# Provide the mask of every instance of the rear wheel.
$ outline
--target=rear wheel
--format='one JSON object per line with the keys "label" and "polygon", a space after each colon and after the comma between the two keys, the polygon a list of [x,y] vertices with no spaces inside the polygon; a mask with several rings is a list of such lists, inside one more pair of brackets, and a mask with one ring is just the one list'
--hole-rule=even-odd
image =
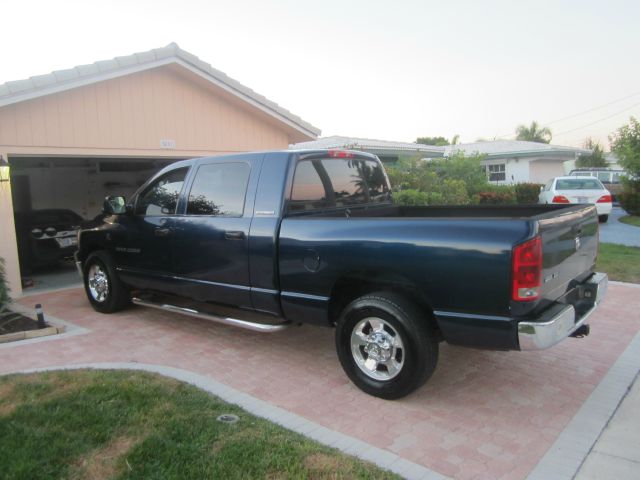
{"label": "rear wheel", "polygon": [[130,294],[129,290],[120,280],[116,274],[114,263],[108,252],[101,251],[91,253],[83,265],[85,291],[92,306],[96,311],[103,313],[112,313],[120,310],[126,307],[130,302]]}
{"label": "rear wheel", "polygon": [[398,294],[387,292],[380,292],[362,296],[347,306],[343,312],[336,328],[336,346],[339,358],[345,372],[354,384],[367,393],[384,399],[397,399],[407,395],[425,383],[436,368],[438,357],[438,341],[431,323],[431,319],[411,302]]}
{"label": "rear wheel", "polygon": [[609,215],[599,215],[599,222],[602,223],[606,223],[608,221]]}

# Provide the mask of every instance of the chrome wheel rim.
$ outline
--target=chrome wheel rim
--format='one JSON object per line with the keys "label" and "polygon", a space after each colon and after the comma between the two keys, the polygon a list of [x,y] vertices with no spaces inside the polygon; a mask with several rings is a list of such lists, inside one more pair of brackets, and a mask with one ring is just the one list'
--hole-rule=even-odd
{"label": "chrome wheel rim", "polygon": [[397,376],[403,368],[405,354],[403,343],[399,333],[386,321],[377,317],[368,317],[359,321],[354,328],[351,335],[351,350],[354,361],[361,371],[372,379],[384,381],[389,380]]}
{"label": "chrome wheel rim", "polygon": [[97,302],[104,302],[108,296],[109,290],[109,281],[106,273],[98,264],[93,264],[89,269],[87,278],[88,280],[88,289],[93,299]]}

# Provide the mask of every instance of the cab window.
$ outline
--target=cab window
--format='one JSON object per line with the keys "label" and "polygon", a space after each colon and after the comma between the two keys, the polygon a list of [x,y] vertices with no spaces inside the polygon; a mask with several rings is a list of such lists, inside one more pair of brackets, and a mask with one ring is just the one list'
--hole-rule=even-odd
{"label": "cab window", "polygon": [[244,211],[245,198],[250,174],[250,165],[246,163],[220,163],[204,165],[199,167],[189,194],[187,209],[187,215],[199,215],[241,217]]}
{"label": "cab window", "polygon": [[182,189],[188,168],[180,168],[166,173],[159,178],[148,187],[137,199],[135,210],[135,214],[140,215],[153,216],[170,215],[175,214],[180,193]]}

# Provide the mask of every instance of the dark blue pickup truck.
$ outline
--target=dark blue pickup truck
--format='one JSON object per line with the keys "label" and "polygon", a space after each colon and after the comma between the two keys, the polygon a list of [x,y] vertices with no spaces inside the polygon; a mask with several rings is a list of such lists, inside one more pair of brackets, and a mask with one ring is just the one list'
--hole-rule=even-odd
{"label": "dark blue pickup truck", "polygon": [[435,370],[440,342],[498,350],[544,349],[568,337],[588,334],[587,320],[606,292],[607,276],[593,271],[598,248],[598,219],[594,206],[574,205],[404,207],[393,205],[388,179],[378,158],[361,152],[325,150],[252,153],[178,161],[156,174],[127,202],[120,196],[105,199],[105,224],[80,232],[76,258],[92,307],[107,314],[133,303],[191,315],[263,332],[279,331],[292,324],[307,323],[336,328],[336,349],[345,372],[361,390],[388,399],[403,397],[424,383]]}

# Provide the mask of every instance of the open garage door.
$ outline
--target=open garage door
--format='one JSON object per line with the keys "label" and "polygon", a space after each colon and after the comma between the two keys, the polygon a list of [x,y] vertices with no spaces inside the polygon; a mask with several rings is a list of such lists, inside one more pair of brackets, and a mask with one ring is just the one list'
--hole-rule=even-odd
{"label": "open garage door", "polygon": [[21,274],[24,289],[58,288],[78,283],[79,279],[70,260],[75,250],[77,230],[100,222],[103,199],[109,195],[123,195],[128,198],[153,174],[168,164],[179,159],[71,157],[10,157],[13,206]]}

